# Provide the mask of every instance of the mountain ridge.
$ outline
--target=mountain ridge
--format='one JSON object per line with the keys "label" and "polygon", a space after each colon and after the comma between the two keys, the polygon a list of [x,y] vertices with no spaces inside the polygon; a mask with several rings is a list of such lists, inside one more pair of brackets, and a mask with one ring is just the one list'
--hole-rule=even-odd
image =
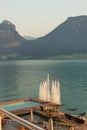
{"label": "mountain ridge", "polygon": [[87,50],[87,35],[86,37],[87,31],[87,16],[79,16],[77,17],[70,17],[65,21],[62,23],[52,31],[43,37],[39,38],[34,41],[34,44],[32,44],[33,51],[35,51],[35,54],[38,55],[38,50],[40,50],[40,56],[44,57],[43,56],[43,55],[48,57],[53,56],[68,54],[83,53],[87,53],[86,48]]}
{"label": "mountain ridge", "polygon": [[[6,30],[7,32],[16,33],[17,37],[16,38],[16,43],[18,40],[18,43],[12,47],[12,46],[7,48],[3,48],[2,53],[4,55],[6,51],[8,55],[9,54],[12,53],[17,53],[23,57],[31,57],[32,59],[45,58],[61,55],[70,55],[78,53],[83,53],[83,54],[87,53],[87,16],[83,15],[82,16],[70,17],[68,18],[62,23],[49,33],[42,37],[38,38],[35,40],[34,41],[26,40],[21,36],[18,33],[15,28],[15,25],[14,25],[10,22],[7,21],[7,23],[11,24],[11,29]],[[2,46],[2,48],[4,44],[6,45],[9,41],[5,44],[3,41]],[[1,42],[0,44],[0,51],[1,49]],[[14,38],[11,40],[15,41]],[[6,21],[3,22],[6,24]],[[0,30],[1,32],[1,28]],[[0,39],[1,41],[1,37]]]}

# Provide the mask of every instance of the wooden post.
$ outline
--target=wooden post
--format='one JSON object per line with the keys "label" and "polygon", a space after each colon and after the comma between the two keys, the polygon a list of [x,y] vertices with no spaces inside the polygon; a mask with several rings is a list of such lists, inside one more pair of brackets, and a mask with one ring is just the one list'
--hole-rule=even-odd
{"label": "wooden post", "polygon": [[2,117],[0,113],[0,130],[2,130]]}
{"label": "wooden post", "polygon": [[70,130],[74,130],[74,127],[70,127]]}
{"label": "wooden post", "polygon": [[52,130],[53,130],[53,121],[51,117],[49,120],[49,129]]}
{"label": "wooden post", "polygon": [[30,118],[30,122],[33,122],[34,120],[33,111],[31,107]]}
{"label": "wooden post", "polygon": [[21,130],[25,130],[25,127],[23,126],[22,125]]}
{"label": "wooden post", "polygon": [[2,130],[2,120],[4,116],[0,111],[0,130]]}

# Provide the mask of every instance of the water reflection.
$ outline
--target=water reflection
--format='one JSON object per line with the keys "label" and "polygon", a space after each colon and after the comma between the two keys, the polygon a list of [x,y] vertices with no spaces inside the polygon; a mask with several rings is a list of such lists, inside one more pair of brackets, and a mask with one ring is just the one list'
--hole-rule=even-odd
{"label": "water reflection", "polygon": [[68,61],[69,60],[65,61],[64,60],[58,61],[40,60],[26,60],[22,61],[0,61],[0,101],[15,99],[30,97],[38,97],[39,93],[39,87],[40,83],[46,79],[47,73],[49,73],[51,81],[53,79],[58,81],[58,80],[60,81],[61,91],[61,98],[63,104],[64,102],[64,104],[63,108],[66,112],[67,108],[74,108],[74,107],[78,108],[78,113],[79,111],[83,112],[86,111],[87,105],[86,101],[87,99],[87,91],[85,91],[87,87],[87,62],[86,60],[72,61],[74,60]]}

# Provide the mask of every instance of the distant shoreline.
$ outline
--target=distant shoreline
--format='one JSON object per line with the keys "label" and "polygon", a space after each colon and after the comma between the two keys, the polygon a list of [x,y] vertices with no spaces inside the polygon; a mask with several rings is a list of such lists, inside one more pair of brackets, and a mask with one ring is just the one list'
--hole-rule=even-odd
{"label": "distant shoreline", "polygon": [[87,59],[87,54],[79,53],[78,54],[66,55],[50,56],[48,57],[38,57],[34,58],[31,56],[22,56],[18,54],[14,54],[4,55],[0,56],[0,60],[76,60]]}

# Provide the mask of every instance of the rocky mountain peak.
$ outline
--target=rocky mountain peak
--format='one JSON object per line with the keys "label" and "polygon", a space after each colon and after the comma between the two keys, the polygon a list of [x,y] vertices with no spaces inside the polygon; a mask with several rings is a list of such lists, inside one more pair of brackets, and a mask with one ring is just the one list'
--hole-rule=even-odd
{"label": "rocky mountain peak", "polygon": [[82,22],[87,21],[87,16],[83,15],[79,16],[73,17],[68,17],[67,21],[68,20],[75,21],[80,21],[80,22],[84,21]]}
{"label": "rocky mountain peak", "polygon": [[10,21],[6,20],[5,19],[2,23],[10,25],[13,25]]}
{"label": "rocky mountain peak", "polygon": [[9,31],[7,30],[13,31],[17,30],[16,29],[15,25],[10,22],[11,21],[5,20],[0,24],[0,29],[5,30]]}
{"label": "rocky mountain peak", "polygon": [[22,44],[23,43],[25,42],[25,39],[21,36],[19,34],[16,30],[16,29],[15,25],[10,22],[11,21],[5,20],[0,24],[0,47],[1,51],[0,49],[1,52],[2,48],[6,49],[11,48],[12,49],[13,48],[17,48],[15,47],[19,48]]}
{"label": "rocky mountain peak", "polygon": [[84,16],[71,17],[70,17],[65,21],[68,23],[69,23],[74,26],[78,26],[78,24],[81,26],[83,26],[83,24],[87,25],[87,16],[82,15]]}

